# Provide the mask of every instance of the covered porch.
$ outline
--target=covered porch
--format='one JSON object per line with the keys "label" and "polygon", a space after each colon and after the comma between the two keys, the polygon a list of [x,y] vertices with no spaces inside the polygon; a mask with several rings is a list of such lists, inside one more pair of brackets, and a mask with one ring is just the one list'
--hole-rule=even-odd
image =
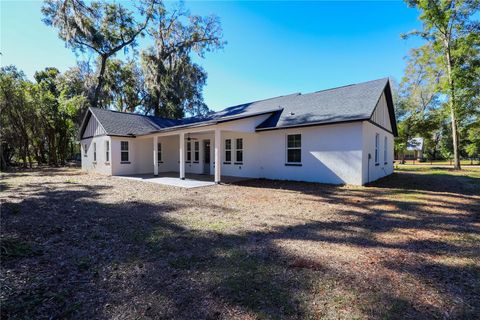
{"label": "covered porch", "polygon": [[212,124],[186,125],[170,129],[166,128],[157,132],[135,137],[112,137],[112,153],[121,154],[123,158],[113,162],[112,175],[119,176],[130,176],[139,174],[154,177],[184,180],[190,175],[190,179],[205,182],[219,183],[223,181],[229,181],[229,177],[235,177],[250,178],[259,176],[259,168],[257,156],[261,151],[258,146],[256,127],[268,118],[269,114],[259,114],[240,119],[224,120]]}
{"label": "covered porch", "polygon": [[[209,125],[178,128],[140,137],[134,140],[142,140],[142,161],[147,167],[150,161],[150,170],[143,169],[134,173],[150,173],[155,177],[168,179],[195,180],[205,183],[216,183],[232,181],[232,177],[252,177],[256,176],[249,173],[244,166],[245,162],[244,146],[246,142],[253,138],[256,126],[266,119],[268,115],[264,115]],[[145,156],[149,148],[151,156],[149,162]]]}

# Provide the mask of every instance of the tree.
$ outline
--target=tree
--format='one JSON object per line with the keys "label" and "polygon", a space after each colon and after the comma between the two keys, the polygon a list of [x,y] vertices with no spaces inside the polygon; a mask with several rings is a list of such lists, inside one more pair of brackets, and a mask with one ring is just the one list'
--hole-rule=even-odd
{"label": "tree", "polygon": [[152,26],[149,31],[156,42],[153,46],[142,52],[142,63],[145,76],[145,83],[149,95],[145,102],[146,112],[153,112],[155,115],[174,118],[180,118],[186,113],[194,114],[205,113],[208,109],[203,102],[202,91],[207,76],[204,70],[198,65],[192,62],[190,56],[192,52],[203,58],[206,52],[212,51],[223,47],[222,32],[219,21],[216,16],[203,17],[192,15],[181,6],[169,11],[162,5],[157,5],[154,16]]}
{"label": "tree", "polygon": [[[45,0],[42,10],[45,23],[58,29],[59,36],[73,51],[78,52],[92,51],[98,54],[100,61],[97,81],[91,103],[92,107],[97,107],[101,90],[104,84],[104,77],[107,60],[119,52],[135,46],[137,37],[143,33],[152,17],[154,7],[158,0],[141,1],[135,13],[118,3],[109,3],[102,1],[92,1],[87,5],[81,0]],[[144,20],[140,23],[134,18],[140,15]]]}
{"label": "tree", "polygon": [[451,0],[440,1],[426,0],[405,0],[409,5],[418,9],[421,13],[420,18],[423,23],[423,30],[411,32],[404,36],[417,35],[428,41],[420,50],[429,54],[429,64],[442,74],[437,89],[447,97],[451,127],[454,161],[454,169],[460,169],[460,147],[458,126],[464,111],[466,104],[462,103],[466,97],[465,92],[469,92],[474,84],[472,74],[479,59],[480,23],[475,19],[478,14],[480,4],[479,0],[461,0],[457,1]]}
{"label": "tree", "polygon": [[0,102],[1,108],[0,112],[1,156],[1,166],[3,170],[14,162],[22,162],[23,166],[32,165],[34,159],[39,164],[47,163],[51,165],[64,164],[67,159],[72,156],[72,144],[75,140],[75,120],[78,116],[80,110],[84,110],[87,100],[85,96],[78,93],[79,89],[72,85],[70,81],[55,68],[49,68],[35,73],[36,84],[26,79],[24,74],[13,66],[9,66],[0,69]]}
{"label": "tree", "polygon": [[444,117],[442,98],[437,89],[441,76],[431,61],[431,47],[425,46],[418,49],[412,50],[411,55],[408,59],[404,77],[398,88],[396,98],[396,116],[399,121],[398,127],[399,135],[396,140],[396,151],[398,155],[403,155],[407,147],[407,142],[414,137],[422,137],[424,141],[424,149],[430,159],[436,159],[440,140],[440,127]]}
{"label": "tree", "polygon": [[109,106],[121,112],[135,112],[137,108],[142,104],[146,94],[144,88],[143,74],[141,70],[134,60],[129,61],[125,63],[117,59],[112,59],[107,64],[105,76],[105,83],[101,93],[102,105]]}
{"label": "tree", "polygon": [[14,66],[7,66],[0,69],[0,108],[1,160],[1,167],[4,169],[11,164],[15,155],[22,160],[24,166],[32,165],[30,144],[31,140],[31,128],[35,118],[31,104],[28,97],[28,92],[31,85],[27,80],[23,72],[19,70]]}

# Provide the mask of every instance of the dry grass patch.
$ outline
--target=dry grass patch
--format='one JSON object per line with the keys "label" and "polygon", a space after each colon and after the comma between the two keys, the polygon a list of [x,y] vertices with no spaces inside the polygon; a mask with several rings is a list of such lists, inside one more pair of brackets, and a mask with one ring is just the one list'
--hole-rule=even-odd
{"label": "dry grass patch", "polygon": [[94,318],[261,319],[265,318],[316,319],[389,319],[476,318],[480,311],[480,169],[470,168],[461,172],[438,168],[402,168],[400,172],[367,187],[333,186],[303,183],[257,180],[190,190],[82,173],[74,169],[58,169],[7,173],[2,176],[1,273],[1,311],[4,318]]}

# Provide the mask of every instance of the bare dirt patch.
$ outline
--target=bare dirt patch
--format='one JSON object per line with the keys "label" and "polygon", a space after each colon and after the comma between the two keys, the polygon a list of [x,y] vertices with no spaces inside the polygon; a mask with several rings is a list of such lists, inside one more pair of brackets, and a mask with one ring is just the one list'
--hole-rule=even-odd
{"label": "bare dirt patch", "polygon": [[302,183],[256,180],[189,190],[82,173],[76,169],[39,170],[4,174],[1,183],[1,313],[4,318],[109,318],[246,319],[269,318],[384,319],[478,318],[480,310],[480,172],[473,169],[460,173],[442,169],[409,170],[408,168],[368,187],[340,187]]}

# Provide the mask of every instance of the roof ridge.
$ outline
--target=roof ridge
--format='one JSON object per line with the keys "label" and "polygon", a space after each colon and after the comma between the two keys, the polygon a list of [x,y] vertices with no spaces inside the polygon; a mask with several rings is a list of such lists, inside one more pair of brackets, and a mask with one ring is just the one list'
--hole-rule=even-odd
{"label": "roof ridge", "polygon": [[218,111],[214,112],[215,113],[216,113],[229,109],[241,106],[248,104],[251,104],[269,100],[271,100],[284,97],[296,95],[302,95],[302,93],[300,92],[294,92],[296,93],[287,94],[273,97],[269,98],[262,99],[256,100],[249,102],[243,103],[228,107]]}
{"label": "roof ridge", "polygon": [[101,108],[95,107],[89,107],[90,109],[95,110],[107,111],[115,113],[123,114],[128,115],[132,115],[150,118],[155,118],[160,119],[177,121],[183,119],[175,119],[163,117],[160,117],[152,115],[146,115],[138,113],[132,112],[127,112],[115,110]]}
{"label": "roof ridge", "polygon": [[389,77],[383,77],[385,78],[374,79],[376,80],[371,80],[363,82],[356,83],[345,85],[340,86],[316,91],[310,93],[306,93],[306,94],[310,94],[323,92],[333,90],[349,87],[358,85],[365,84],[382,80],[389,80]]}

